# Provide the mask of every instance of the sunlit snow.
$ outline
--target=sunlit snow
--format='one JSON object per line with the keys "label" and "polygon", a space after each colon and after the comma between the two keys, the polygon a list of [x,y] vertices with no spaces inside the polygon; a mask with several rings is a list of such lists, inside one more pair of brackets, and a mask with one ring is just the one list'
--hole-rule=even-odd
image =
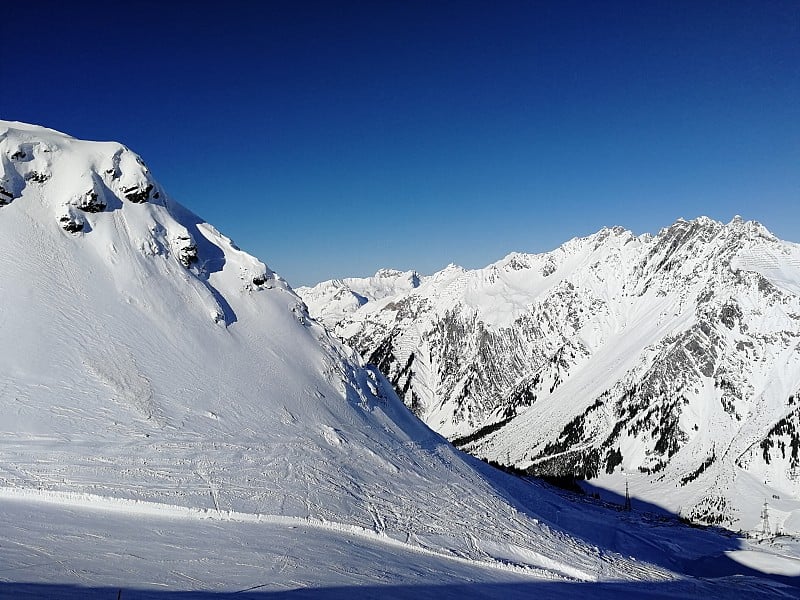
{"label": "sunlit snow", "polygon": [[[314,597],[559,597],[574,593],[614,598],[623,593],[693,597],[703,595],[792,596],[785,570],[770,578],[751,568],[775,553],[714,532],[697,532],[672,521],[660,526],[598,503],[574,504],[556,491],[503,474],[458,451],[410,414],[385,379],[308,315],[304,304],[281,277],[169,197],[136,154],[119,144],[81,141],[41,127],[0,121],[0,303],[0,413],[0,597],[162,597],[174,592],[259,594],[304,588]],[[727,560],[725,552],[747,550],[748,561]],[[780,552],[796,556],[791,544]]]}

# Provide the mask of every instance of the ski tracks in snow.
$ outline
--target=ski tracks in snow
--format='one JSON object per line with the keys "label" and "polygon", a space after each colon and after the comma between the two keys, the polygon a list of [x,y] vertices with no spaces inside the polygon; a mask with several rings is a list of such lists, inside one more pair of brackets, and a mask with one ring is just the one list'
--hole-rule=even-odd
{"label": "ski tracks in snow", "polygon": [[[173,519],[206,519],[245,523],[285,526],[292,528],[301,526],[320,529],[384,544],[412,552],[445,559],[482,568],[497,569],[524,575],[537,579],[564,581],[592,581],[592,577],[574,577],[565,575],[565,571],[572,571],[568,565],[553,564],[549,567],[515,563],[493,559],[483,551],[488,560],[476,560],[408,543],[391,537],[385,533],[354,525],[320,519],[267,514],[246,513],[229,510],[212,510],[135,500],[108,497],[85,493],[37,490],[26,488],[0,487],[0,500],[38,502],[89,510],[99,510],[134,515]],[[477,548],[480,542],[474,537],[472,542]],[[376,522],[381,522],[381,518],[375,513]]]}

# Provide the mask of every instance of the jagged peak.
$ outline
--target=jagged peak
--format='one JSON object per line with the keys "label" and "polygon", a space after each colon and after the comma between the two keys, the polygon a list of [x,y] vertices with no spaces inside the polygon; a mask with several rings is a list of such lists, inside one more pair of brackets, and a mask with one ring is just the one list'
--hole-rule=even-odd
{"label": "jagged peak", "polygon": [[530,268],[537,255],[520,252],[511,252],[498,261],[488,266],[490,267],[509,268],[513,270],[520,270]]}
{"label": "jagged peak", "polygon": [[602,227],[595,235],[613,235],[620,236],[633,233],[624,227],[619,225],[609,227],[607,226]]}
{"label": "jagged peak", "polygon": [[379,278],[391,278],[403,275],[403,272],[397,269],[389,268],[382,268],[375,272],[374,277]]}
{"label": "jagged peak", "polygon": [[214,320],[233,323],[232,310],[226,309],[224,294],[213,286],[222,286],[228,293],[278,287],[289,291],[289,286],[262,262],[237,248],[233,242],[192,212],[168,197],[139,155],[120,143],[81,140],[51,129],[16,122],[0,121],[0,219],[18,211],[56,232],[69,236],[73,250],[105,256],[110,246],[115,254],[125,245],[133,251],[130,255],[146,262],[165,259],[164,267],[180,280],[188,274],[201,285],[199,294],[212,293]]}
{"label": "jagged peak", "polygon": [[462,273],[467,272],[467,269],[457,264],[453,263],[449,263],[446,267],[435,273],[434,276],[441,274],[447,274]]}
{"label": "jagged peak", "polygon": [[727,224],[707,216],[702,215],[688,221],[682,217],[676,219],[673,224],[660,230],[659,235],[669,232],[671,230],[687,230],[692,227],[721,231],[725,229],[732,231],[744,232],[757,235],[771,239],[777,239],[764,225],[757,221],[753,220],[745,220],[739,215],[735,215]]}
{"label": "jagged peak", "polygon": [[636,236],[633,233],[633,232],[621,226],[617,225],[612,227],[603,227],[596,233],[586,238],[587,241],[591,241],[596,248],[603,244],[608,240],[614,240],[615,243],[620,241],[626,243]]}
{"label": "jagged peak", "polygon": [[418,287],[420,283],[420,276],[416,270],[410,270],[402,271],[397,269],[387,268],[382,268],[377,271],[373,277],[376,279],[407,279],[412,285],[412,287]]}
{"label": "jagged peak", "polygon": [[688,220],[682,217],[677,218],[672,224],[659,230],[656,237],[665,237],[680,233],[687,232],[693,229],[698,231],[705,230],[718,230],[725,226],[722,223],[706,216],[700,216],[693,219]]}
{"label": "jagged peak", "polygon": [[740,215],[735,215],[731,221],[724,227],[728,230],[750,237],[760,237],[772,241],[777,241],[778,239],[769,229],[759,222],[754,220],[749,220],[745,221]]}

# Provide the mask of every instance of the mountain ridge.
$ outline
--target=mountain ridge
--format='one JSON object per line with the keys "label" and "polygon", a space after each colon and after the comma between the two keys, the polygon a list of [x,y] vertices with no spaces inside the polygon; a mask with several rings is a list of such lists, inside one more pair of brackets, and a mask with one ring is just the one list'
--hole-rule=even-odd
{"label": "mountain ridge", "polygon": [[[761,224],[736,217],[726,224],[703,217],[688,221],[682,219],[652,235],[637,236],[622,227],[604,228],[589,236],[569,240],[552,252],[536,254],[512,253],[480,270],[449,268],[422,279],[418,289],[367,303],[331,320],[310,291],[300,295],[311,298],[310,311],[383,371],[410,408],[449,439],[470,439],[463,447],[481,457],[545,475],[590,477],[616,491],[630,478],[632,489],[646,498],[671,498],[666,505],[695,520],[746,529],[757,527],[763,497],[792,498],[775,517],[785,529],[800,529],[797,436],[789,398],[796,398],[800,382],[800,245],[780,241]],[[768,473],[759,493],[743,482]],[[678,492],[669,489],[668,481],[679,481]]]}
{"label": "mountain ridge", "polygon": [[[575,507],[546,485],[509,476],[459,451],[411,414],[383,376],[307,314],[306,306],[282,278],[168,195],[138,155],[116,142],[87,142],[47,129],[0,121],[0,305],[0,503],[0,551],[4,567],[0,589],[29,596],[103,597],[123,589],[148,595],[312,589],[404,590],[402,596],[417,597],[423,579],[436,575],[435,594],[455,597],[483,582],[488,593],[499,593],[495,583],[520,582],[516,596],[529,597],[534,582],[634,582],[635,586],[575,588],[580,593],[615,597],[623,587],[657,598],[669,581],[672,595],[694,597],[745,585],[748,597],[791,596],[796,565],[796,542],[765,549],[728,535],[685,528],[670,516],[625,515],[587,499]],[[382,291],[422,287],[414,273],[383,272]],[[735,586],[696,577],[699,562],[704,574],[739,573]],[[767,576],[763,564],[781,561],[779,577]],[[728,551],[759,569],[738,565]],[[447,591],[441,580],[465,583]]]}

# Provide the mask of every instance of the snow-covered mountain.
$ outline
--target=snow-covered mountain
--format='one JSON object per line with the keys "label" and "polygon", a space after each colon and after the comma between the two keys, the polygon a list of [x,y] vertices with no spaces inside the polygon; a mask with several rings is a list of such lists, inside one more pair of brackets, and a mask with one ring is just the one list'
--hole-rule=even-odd
{"label": "snow-covered mountain", "polygon": [[[475,552],[471,533],[479,529],[514,543],[548,534],[532,520],[516,516],[516,510],[450,446],[411,415],[376,372],[362,367],[360,359],[307,316],[305,307],[286,282],[209,225],[170,199],[137,155],[118,143],[84,142],[41,127],[3,122],[0,128],[3,206],[0,210],[0,345],[3,349],[0,395],[0,487],[100,495],[199,508],[307,517],[385,531],[387,535],[425,547],[447,548],[464,556]],[[484,510],[470,509],[463,496],[480,496],[492,506],[488,527]],[[444,518],[460,524],[460,533],[443,529]]]}
{"label": "snow-covered mountain", "polygon": [[299,287],[295,290],[304,300],[310,312],[318,316],[320,321],[329,327],[334,327],[348,315],[357,310],[366,303],[413,290],[420,286],[420,276],[414,271],[403,272],[391,269],[381,269],[371,278],[349,278],[326,281],[313,287]]}
{"label": "snow-covered mountain", "polygon": [[[339,304],[319,304],[333,284],[326,282],[303,292],[311,311],[385,374],[410,408],[433,428],[476,455],[544,475],[573,475],[593,479],[596,484],[622,493],[628,480],[633,493],[693,519],[735,528],[758,529],[763,502],[768,499],[771,527],[800,533],[800,245],[778,240],[760,224],[735,218],[727,225],[703,217],[690,221],[679,220],[656,235],[637,235],[618,227],[569,241],[553,252],[535,255],[514,253],[486,268],[468,271],[453,265],[420,281],[420,286],[342,311]],[[369,279],[336,284],[341,297],[349,287],[369,298]]]}
{"label": "snow-covered mountain", "polygon": [[[567,595],[691,597],[738,593],[740,598],[790,596],[796,589],[784,586],[800,569],[796,544],[761,549],[736,538],[682,528],[673,520],[619,513],[593,501],[574,509],[552,490],[505,475],[454,449],[409,412],[384,378],[308,316],[305,305],[283,279],[168,196],[138,156],[120,144],[81,141],[42,127],[0,121],[0,349],[0,597],[161,597],[175,591],[219,592],[276,591],[312,586],[312,597],[376,596],[413,597],[560,597]],[[382,274],[374,292],[358,291],[370,306],[392,291],[414,291],[420,282],[413,274]],[[744,574],[734,580],[707,581],[695,575]],[[779,581],[765,579],[758,570],[783,573]],[[585,582],[607,582],[594,589]]]}
{"label": "snow-covered mountain", "polygon": [[[400,544],[405,552],[422,552],[500,567],[510,562],[531,575],[592,579],[606,561],[587,542],[565,535],[526,513],[490,473],[454,449],[409,412],[382,377],[314,321],[286,282],[198,217],[170,199],[137,155],[120,144],[81,141],[45,128],[0,121],[0,302],[0,415],[0,498],[116,508],[133,513],[205,515],[281,526],[313,523],[330,531],[373,536]],[[619,556],[619,574],[641,572],[636,565]]]}

